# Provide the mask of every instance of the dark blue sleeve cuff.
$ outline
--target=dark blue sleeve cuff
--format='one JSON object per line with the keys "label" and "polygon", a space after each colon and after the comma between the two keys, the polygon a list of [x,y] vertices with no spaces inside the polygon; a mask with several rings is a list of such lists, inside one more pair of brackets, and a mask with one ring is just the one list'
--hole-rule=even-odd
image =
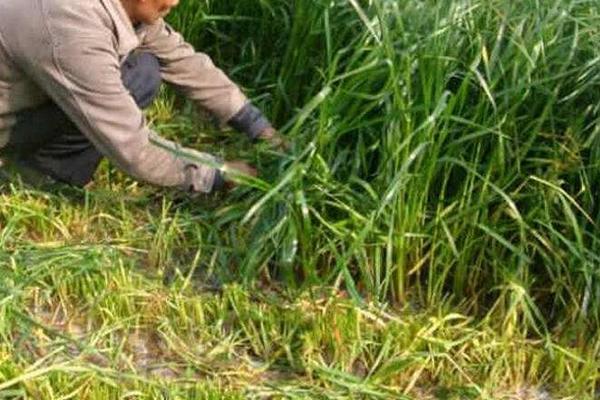
{"label": "dark blue sleeve cuff", "polygon": [[225,180],[223,174],[220,170],[216,170],[216,171],[211,191],[213,192],[220,191],[224,188],[225,182]]}
{"label": "dark blue sleeve cuff", "polygon": [[255,139],[267,128],[272,127],[269,121],[260,110],[250,103],[247,103],[242,109],[229,120],[228,124],[237,131],[246,133],[250,139]]}

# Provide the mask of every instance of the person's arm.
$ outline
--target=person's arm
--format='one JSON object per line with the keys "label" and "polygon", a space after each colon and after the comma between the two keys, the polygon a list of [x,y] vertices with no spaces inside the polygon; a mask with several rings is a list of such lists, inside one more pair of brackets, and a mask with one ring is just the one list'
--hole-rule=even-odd
{"label": "person's arm", "polygon": [[[33,46],[19,49],[21,66],[28,76],[44,90],[68,116],[97,149],[125,172],[135,178],[154,184],[167,187],[178,187],[185,191],[200,192],[210,192],[219,176],[216,168],[222,163],[213,156],[188,149],[181,149],[175,143],[159,138],[146,124],[145,118],[122,82],[118,56],[112,44],[113,39],[112,32],[100,23],[91,19],[83,21],[74,21],[79,24],[77,30],[65,25],[54,24],[52,19],[46,21],[48,31],[43,39],[51,42],[46,46]],[[177,153],[182,150],[195,157],[189,159]]]}
{"label": "person's arm", "polygon": [[238,131],[246,133],[252,140],[258,138],[263,134],[273,129],[269,121],[258,108],[251,104],[236,84],[220,69],[216,67],[208,55],[198,52],[167,24],[162,19],[148,27],[141,49],[155,55],[159,60],[161,67],[161,73],[163,80],[173,85],[179,91],[189,98],[193,100],[204,110],[215,116],[221,124],[228,124]]}

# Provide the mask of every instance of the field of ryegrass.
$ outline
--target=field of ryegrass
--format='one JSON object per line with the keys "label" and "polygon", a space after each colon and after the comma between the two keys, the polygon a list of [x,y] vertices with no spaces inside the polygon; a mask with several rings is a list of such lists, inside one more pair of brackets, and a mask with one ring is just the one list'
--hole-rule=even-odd
{"label": "field of ryegrass", "polygon": [[104,163],[93,187],[84,192],[66,188],[34,189],[15,181],[3,183],[0,202],[0,398],[55,399],[389,398],[415,399],[595,399],[600,394],[600,203],[600,3],[594,0],[332,0],[279,0],[241,1],[186,0],[168,19],[239,82],[291,141],[291,152],[281,155],[231,132],[217,132],[175,93],[166,90],[147,116],[156,129],[169,138],[228,157],[241,157],[258,165],[262,175],[229,194],[189,198],[134,182]]}

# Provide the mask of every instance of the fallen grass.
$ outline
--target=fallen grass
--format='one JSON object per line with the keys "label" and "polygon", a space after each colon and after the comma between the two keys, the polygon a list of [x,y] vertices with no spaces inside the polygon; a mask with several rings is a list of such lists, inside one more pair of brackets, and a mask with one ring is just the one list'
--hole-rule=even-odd
{"label": "fallen grass", "polygon": [[[19,198],[19,212],[10,207],[12,232],[0,256],[2,272],[0,394],[30,398],[161,398],[390,398],[528,398],[541,398],[547,388],[562,388],[566,396],[598,374],[593,348],[563,347],[507,330],[499,332],[487,321],[479,321],[444,306],[428,309],[409,302],[397,308],[370,301],[358,307],[344,290],[320,285],[307,290],[291,289],[266,277],[247,286],[217,265],[220,254],[231,249],[179,247],[177,243],[189,243],[192,236],[203,237],[201,224],[191,224],[195,211],[157,199],[141,207],[129,205],[129,197],[103,196],[101,190],[83,195],[38,193],[14,186],[12,193],[0,196],[0,209],[6,210]],[[86,230],[81,232],[81,220],[87,220]],[[155,247],[162,249],[158,263]],[[128,218],[119,217],[126,207]]]}

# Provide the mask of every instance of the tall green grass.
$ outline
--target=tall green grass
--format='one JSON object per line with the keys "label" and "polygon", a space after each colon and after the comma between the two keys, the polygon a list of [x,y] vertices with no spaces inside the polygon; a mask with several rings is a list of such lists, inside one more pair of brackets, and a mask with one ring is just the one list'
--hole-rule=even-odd
{"label": "tall green grass", "polygon": [[483,0],[461,1],[246,1],[230,2],[184,1],[170,19],[199,48],[209,53],[249,91],[294,143],[294,153],[273,165],[260,158],[269,186],[258,191],[239,193],[213,222],[224,230],[236,230],[235,238],[224,234],[221,240],[239,250],[231,253],[244,277],[255,276],[275,258],[275,269],[292,282],[340,282],[359,302],[369,298],[394,302],[414,301],[426,305],[450,300],[482,314],[498,316],[506,328],[546,335],[549,330],[594,333],[599,325],[600,290],[597,223],[599,70],[599,4],[594,1],[525,1]]}
{"label": "tall green grass", "polygon": [[246,398],[335,399],[353,398],[482,399],[548,398],[591,399],[597,397],[600,379],[598,197],[600,38],[600,2],[588,0],[472,0],[468,1],[394,0],[268,0],[248,1],[184,0],[168,19],[199,49],[209,53],[258,103],[292,143],[292,151],[281,155],[262,145],[253,146],[238,134],[220,133],[193,118],[190,106],[167,92],[147,115],[159,133],[227,157],[243,157],[258,165],[262,175],[230,193],[191,199],[136,183],[103,163],[91,190],[37,191],[15,183],[0,183],[0,398],[69,399],[144,398],[197,399]]}

